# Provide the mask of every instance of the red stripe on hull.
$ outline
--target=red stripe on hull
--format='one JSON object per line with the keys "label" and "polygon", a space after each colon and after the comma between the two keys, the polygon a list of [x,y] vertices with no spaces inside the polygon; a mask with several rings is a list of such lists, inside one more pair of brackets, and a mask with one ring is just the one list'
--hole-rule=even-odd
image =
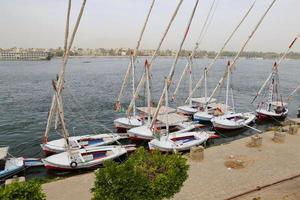
{"label": "red stripe on hull", "polygon": [[58,152],[47,150],[48,149],[43,149],[44,154],[47,156],[49,156],[57,153]]}
{"label": "red stripe on hull", "polygon": [[235,128],[226,128],[218,127],[214,127],[215,130],[222,131],[231,131],[238,130],[243,128],[245,127]]}
{"label": "red stripe on hull", "polygon": [[267,115],[261,113],[257,113],[257,119],[261,121],[268,120],[275,120],[282,121],[287,117],[286,115],[280,116],[275,116],[277,117],[273,116]]}
{"label": "red stripe on hull", "polygon": [[137,137],[133,137],[131,136],[130,135],[129,140],[136,141],[146,141],[144,140],[149,141],[152,139],[146,139]]}
{"label": "red stripe on hull", "polygon": [[63,171],[70,170],[70,171],[75,169],[65,168],[56,167],[51,165],[45,165],[45,168],[49,170],[58,170],[62,171],[63,169]]}
{"label": "red stripe on hull", "polygon": [[120,127],[114,127],[116,128],[116,132],[119,133],[127,133],[127,132],[129,129],[128,128]]}

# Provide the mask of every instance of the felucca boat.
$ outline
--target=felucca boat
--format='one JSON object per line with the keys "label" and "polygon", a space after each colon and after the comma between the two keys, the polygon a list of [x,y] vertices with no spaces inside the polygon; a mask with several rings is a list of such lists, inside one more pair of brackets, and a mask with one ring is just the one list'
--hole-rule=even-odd
{"label": "felucca boat", "polygon": [[209,139],[210,135],[205,132],[192,132],[188,131],[179,133],[175,132],[171,133],[169,125],[170,118],[170,114],[168,113],[164,115],[165,119],[166,129],[165,133],[159,132],[157,134],[155,129],[156,121],[160,116],[159,112],[164,100],[166,108],[168,105],[168,91],[171,84],[173,76],[175,72],[175,68],[177,64],[178,58],[188,34],[193,18],[199,2],[199,0],[196,0],[194,7],[187,26],[185,32],[184,36],[181,42],[172,66],[170,70],[169,74],[166,78],[163,91],[158,103],[157,107],[153,116],[152,115],[152,120],[147,129],[154,130],[154,134],[152,135],[158,134],[158,137],[153,139],[148,143],[150,149],[158,149],[161,151],[173,151],[175,150],[180,151],[187,150],[194,146],[200,145]]}
{"label": "felucca boat", "polygon": [[[62,93],[64,86],[64,82],[65,70],[69,57],[69,53],[73,43],[80,21],[85,6],[86,0],[83,0],[82,6],[73,31],[73,32],[68,45],[69,26],[69,22],[71,5],[69,4],[67,17],[66,28],[65,43],[63,61],[60,73],[57,78],[57,80],[53,80],[52,83],[55,92],[53,97],[52,102],[48,116],[47,124],[46,129],[44,135],[43,144],[41,144],[42,149],[47,153],[57,153],[65,151],[69,148],[73,150],[80,149],[88,146],[92,146],[94,147],[98,146],[111,144],[117,141],[121,137],[117,134],[112,133],[106,134],[85,135],[79,136],[69,136],[68,130],[67,132],[65,127],[60,134],[64,137],[56,140],[48,141],[48,137],[53,120],[55,124],[55,129],[58,129],[58,124],[65,125],[64,118],[64,113],[62,101]],[[67,146],[65,139],[67,136],[69,144]],[[61,113],[58,111],[61,110]]]}
{"label": "felucca boat", "polygon": [[155,2],[155,0],[152,0],[152,2],[144,24],[138,40],[134,51],[132,52],[131,53],[131,57],[122,85],[117,101],[115,105],[115,110],[117,111],[121,110],[121,98],[124,92],[126,84],[127,83],[130,72],[131,70],[132,74],[132,96],[133,100],[132,104],[132,114],[128,111],[126,114],[127,116],[119,118],[114,120],[114,124],[117,131],[118,132],[122,133],[123,132],[127,132],[127,130],[136,127],[142,126],[143,122],[140,117],[136,114],[136,106],[134,97],[135,93],[135,66],[137,55],[140,45],[142,39],[151,13]]}
{"label": "felucca boat", "polygon": [[[118,157],[126,153],[128,151],[122,146],[97,146],[95,143],[99,144],[104,142],[98,138],[105,138],[105,135],[93,136],[84,136],[85,140],[80,141],[82,137],[77,138],[69,137],[69,132],[65,122],[63,105],[61,92],[63,88],[65,69],[68,59],[70,50],[85,6],[86,0],[83,1],[76,24],[73,31],[71,40],[68,45],[68,38],[69,22],[71,6],[70,1],[69,2],[67,20],[66,27],[65,46],[65,50],[63,58],[63,63],[62,68],[57,81],[52,82],[54,93],[53,99],[48,119],[45,137],[49,133],[50,126],[54,112],[56,112],[58,117],[57,120],[61,124],[62,130],[62,134],[64,141],[56,144],[55,148],[60,145],[61,150],[65,150],[64,152],[53,155],[46,158],[42,160],[46,168],[51,169],[67,170],[70,169],[78,169],[94,167],[102,164],[106,160],[113,159]],[[50,146],[48,141],[46,139],[43,146],[46,146],[53,150],[53,146]],[[111,135],[112,139],[115,135]],[[78,143],[78,138],[81,143]]]}
{"label": "felucca boat", "polygon": [[[278,68],[279,66],[289,53],[299,37],[300,37],[299,33],[296,38],[291,43],[286,51],[282,56],[278,62],[275,62],[272,68],[272,71],[252,101],[252,104],[256,99],[263,91],[265,89],[265,94],[262,98],[260,102],[259,102],[256,110],[257,118],[262,121],[263,120],[271,120],[280,121],[284,120],[287,116],[288,112],[288,108],[287,107],[288,103],[284,102],[283,101],[281,94],[279,92],[279,79]],[[289,101],[292,95],[296,90],[297,92],[297,87],[288,98],[287,100]]]}
{"label": "felucca boat", "polygon": [[[225,114],[221,114],[220,116],[214,117],[210,120],[216,130],[233,130],[242,128],[246,126],[247,128],[255,119],[255,115],[251,113],[235,113],[234,110],[234,105],[233,107],[233,111],[229,110],[228,102],[229,98],[229,89],[232,93],[232,89],[230,88],[231,76],[230,77],[231,72],[230,70],[232,65],[228,61],[227,72],[227,77],[226,98],[226,102],[225,106],[224,111]],[[233,98],[233,94],[232,97],[232,102],[234,101]]]}
{"label": "felucca boat", "polygon": [[204,78],[204,89],[205,97],[206,101],[204,106],[200,107],[199,111],[197,112],[193,115],[193,119],[200,122],[201,123],[210,123],[213,118],[221,116],[225,114],[232,114],[232,110],[226,105],[219,103],[215,103],[217,99],[211,98],[210,102],[207,102],[209,98],[207,98],[207,79],[208,73],[216,62],[219,57],[225,49],[225,48],[231,40],[245,20],[248,16],[252,10],[256,2],[257,1],[254,1],[241,20],[229,36],[215,57],[212,61],[207,68],[204,69],[204,72],[202,76],[194,88],[191,92],[189,98],[188,96],[187,100],[193,100],[192,96],[195,91],[200,87]]}
{"label": "felucca boat", "polygon": [[[193,69],[193,61],[195,57],[195,55],[201,43],[213,17],[217,6],[216,0],[214,0],[211,5],[204,24],[203,25],[199,35],[192,52],[188,57],[187,60],[188,60],[186,65],[181,75],[176,87],[172,96],[172,98],[173,102],[176,98],[179,89],[181,84],[184,77],[188,75],[189,83],[189,96],[193,95],[192,94],[193,84],[193,79],[192,75]],[[204,97],[194,98],[190,98],[189,100],[185,102],[185,105],[179,106],[177,108],[177,113],[192,117],[196,112],[204,108],[205,105],[207,105],[208,98],[206,96]],[[212,99],[211,98],[210,103],[214,103],[217,99]],[[205,92],[206,94],[206,89]]]}
{"label": "felucca boat", "polygon": [[[255,119],[256,118],[254,114],[250,112],[242,113],[237,113],[233,112],[233,113],[223,115],[219,117],[216,117],[211,120],[215,129],[224,130],[233,130],[243,128],[245,127],[253,129],[253,128],[249,126]],[[232,63],[229,62],[224,74],[224,75],[220,80],[217,85],[212,94],[211,97],[215,95],[216,92],[222,84],[225,79],[227,78],[226,96],[226,109],[228,105],[229,90],[230,90],[232,95],[232,88],[231,90],[229,89],[231,80],[231,74],[235,64],[238,59],[248,43],[251,39],[261,24],[265,17],[276,1],[277,0],[273,0],[266,10],[263,15],[260,19],[252,32],[245,42],[240,50],[236,55]],[[232,102],[234,102],[234,100],[232,97]]]}
{"label": "felucca boat", "polygon": [[42,160],[44,164],[47,169],[64,170],[81,169],[92,168],[101,165],[104,161],[109,160],[115,159],[128,152],[125,147],[119,146],[103,146],[101,147],[88,147],[76,150],[72,150],[57,154],[51,156]]}

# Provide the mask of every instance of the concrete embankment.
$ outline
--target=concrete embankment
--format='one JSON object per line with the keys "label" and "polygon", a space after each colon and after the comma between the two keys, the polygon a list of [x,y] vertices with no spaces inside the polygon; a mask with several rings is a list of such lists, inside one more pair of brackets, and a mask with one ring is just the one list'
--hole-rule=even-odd
{"label": "concrete embankment", "polygon": [[[197,162],[189,161],[190,167],[188,179],[179,193],[174,196],[174,200],[214,200],[229,199],[235,196],[239,197],[233,199],[252,199],[260,196],[262,200],[269,199],[283,199],[288,200],[299,199],[300,191],[300,178],[279,182],[283,180],[300,174],[300,128],[297,135],[286,134],[284,143],[277,143],[273,141],[274,132],[271,131],[261,134],[263,140],[261,147],[249,147],[250,138],[245,138],[222,145],[205,149],[204,154],[204,160]],[[43,188],[47,195],[47,199],[52,200],[82,200],[91,198],[90,190],[94,181],[94,175],[90,173],[50,183],[44,184]],[[267,186],[259,191],[254,191],[257,188]],[[253,191],[253,192],[241,196],[240,195],[248,191]],[[276,193],[271,191],[277,191]],[[274,183],[278,184],[272,185]]]}

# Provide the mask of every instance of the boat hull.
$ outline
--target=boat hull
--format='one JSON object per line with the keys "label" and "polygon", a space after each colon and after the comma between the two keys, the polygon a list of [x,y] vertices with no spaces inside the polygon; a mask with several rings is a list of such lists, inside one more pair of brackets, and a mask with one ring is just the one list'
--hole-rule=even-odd
{"label": "boat hull", "polygon": [[177,107],[177,112],[184,115],[189,116],[193,116],[193,113],[194,115],[197,111],[197,109],[191,106],[187,105],[185,106],[181,106]]}
{"label": "boat hull", "polygon": [[129,139],[134,140],[152,140],[154,138],[153,133],[153,131],[149,129],[150,128],[146,125],[143,126],[139,127],[138,127],[128,130],[128,133]]}
{"label": "boat hull", "polygon": [[[76,152],[72,152],[72,156],[67,152],[65,152],[53,155],[46,158],[42,160],[46,169],[65,170],[70,170],[87,169],[96,167],[103,164],[106,160],[111,160],[115,159],[124,154],[127,152],[126,149],[120,146],[108,146],[104,147],[97,147],[82,149],[77,150]],[[73,159],[70,158],[72,157]]]}
{"label": "boat hull", "polygon": [[[111,144],[120,139],[121,137],[117,134],[112,134],[114,133],[110,134],[101,134],[93,135],[75,136],[69,137],[69,141],[71,145],[71,149],[74,150],[89,146],[91,147],[100,146]],[[65,140],[66,139],[62,138],[61,139],[50,141],[41,145],[41,149],[42,148],[46,155],[56,153],[60,153],[66,151]]]}
{"label": "boat hull", "polygon": [[24,158],[20,157],[21,158],[10,158],[6,160],[5,166],[4,170],[1,170],[0,173],[0,179],[4,179],[14,175],[20,172],[24,169]]}
{"label": "boat hull", "polygon": [[182,151],[186,151],[195,146],[201,145],[205,142],[210,138],[210,134],[209,134],[205,132],[186,132],[188,133],[175,134],[171,134],[168,136],[163,136],[159,138],[161,139],[155,139],[151,140],[148,144],[149,145],[149,149],[152,150],[157,149],[163,152]]}
{"label": "boat hull", "polygon": [[202,123],[211,123],[211,120],[214,116],[211,114],[203,112],[198,112],[194,114],[193,117],[194,121],[196,121]]}
{"label": "boat hull", "polygon": [[257,119],[261,121],[284,121],[286,118],[288,113],[288,109],[285,110],[285,112],[277,114],[278,113],[270,112],[265,110],[259,109],[261,110],[256,110]]}
{"label": "boat hull", "polygon": [[234,114],[225,115],[218,117],[213,118],[211,121],[215,130],[227,130],[225,131],[232,130],[237,130],[245,127],[249,125],[254,122],[255,118],[255,115],[251,113],[232,113]]}
{"label": "boat hull", "polygon": [[[154,135],[157,134],[162,134],[162,132],[161,132],[164,127],[157,127],[157,133],[155,133],[151,130],[149,129],[148,125],[143,125],[145,126],[138,127],[128,130],[128,135],[130,139],[135,140],[150,140],[154,139]],[[178,133],[176,134],[182,133],[189,132],[199,127],[199,125],[187,122],[182,122],[172,126],[175,127],[173,131],[170,130],[173,134]]]}
{"label": "boat hull", "polygon": [[130,118],[126,117],[122,117],[124,118],[119,118],[115,120],[114,119],[114,124],[116,129],[118,133],[126,133],[129,129],[141,126],[143,125],[143,123],[140,119],[139,117],[132,117]]}

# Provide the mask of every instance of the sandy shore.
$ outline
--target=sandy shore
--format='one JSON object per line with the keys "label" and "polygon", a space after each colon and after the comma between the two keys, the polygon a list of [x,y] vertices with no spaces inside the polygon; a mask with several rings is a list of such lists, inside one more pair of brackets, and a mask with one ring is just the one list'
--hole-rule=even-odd
{"label": "sandy shore", "polygon": [[[179,193],[175,195],[174,200],[218,200],[225,199],[262,186],[268,184],[290,177],[300,174],[300,128],[297,135],[287,135],[285,143],[281,144],[272,142],[273,132],[266,132],[262,134],[263,140],[263,145],[259,148],[250,148],[246,145],[250,140],[250,138],[245,138],[226,144],[205,149],[205,157],[203,161],[198,163],[189,161],[190,165],[189,176],[183,187]],[[94,175],[90,173],[69,178],[55,182],[44,184],[43,188],[47,195],[47,199],[52,200],[83,200],[91,198],[90,190],[94,181]],[[291,181],[288,181],[236,199],[253,199],[253,197],[264,197],[263,200],[268,199],[282,199],[287,200],[300,199],[300,177]],[[228,159],[233,157],[238,157],[245,161],[245,166],[239,169],[228,168],[225,164]]]}

